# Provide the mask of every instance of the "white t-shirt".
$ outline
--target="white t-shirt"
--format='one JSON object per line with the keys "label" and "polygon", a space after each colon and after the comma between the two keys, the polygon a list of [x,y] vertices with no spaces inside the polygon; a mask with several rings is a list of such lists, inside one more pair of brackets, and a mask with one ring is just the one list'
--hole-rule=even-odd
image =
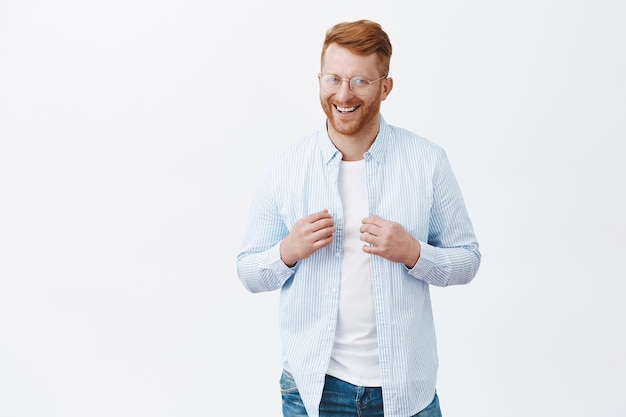
{"label": "white t-shirt", "polygon": [[338,318],[335,339],[329,367],[328,374],[357,386],[381,386],[376,324],[372,281],[369,255],[362,251],[362,246],[366,243],[360,240],[361,219],[368,217],[368,206],[365,165],[364,159],[357,161],[341,161],[338,180],[338,186],[343,208],[344,220],[344,240]]}

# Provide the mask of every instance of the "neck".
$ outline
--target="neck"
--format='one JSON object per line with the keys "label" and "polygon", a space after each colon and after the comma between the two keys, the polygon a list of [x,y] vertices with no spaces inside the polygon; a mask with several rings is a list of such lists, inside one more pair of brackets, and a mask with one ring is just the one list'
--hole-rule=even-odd
{"label": "neck", "polygon": [[376,122],[354,134],[343,134],[334,130],[331,124],[329,123],[327,128],[329,136],[334,145],[343,155],[342,160],[351,161],[362,160],[365,153],[369,150],[377,135],[379,130],[379,122],[376,118]]}

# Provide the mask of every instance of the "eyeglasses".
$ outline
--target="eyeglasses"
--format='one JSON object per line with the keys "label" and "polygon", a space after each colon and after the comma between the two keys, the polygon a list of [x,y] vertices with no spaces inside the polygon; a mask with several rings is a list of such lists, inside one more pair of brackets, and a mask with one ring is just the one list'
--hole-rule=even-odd
{"label": "eyeglasses", "polygon": [[368,93],[372,84],[388,77],[386,75],[372,81],[360,76],[356,76],[350,79],[343,79],[334,74],[327,74],[322,76],[320,80],[321,86],[324,91],[329,94],[335,94],[340,88],[343,81],[348,81],[350,89],[355,95],[364,95]]}

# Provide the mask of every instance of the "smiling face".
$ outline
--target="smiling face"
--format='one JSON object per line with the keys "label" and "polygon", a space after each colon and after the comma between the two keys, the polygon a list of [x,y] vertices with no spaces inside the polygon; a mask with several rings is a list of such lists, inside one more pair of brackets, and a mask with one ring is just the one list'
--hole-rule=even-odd
{"label": "smiling face", "polygon": [[[370,84],[364,95],[356,95],[350,88],[348,81],[342,82],[337,92],[330,94],[324,91],[320,83],[320,102],[329,122],[329,133],[332,139],[333,133],[356,140],[373,140],[378,131],[379,123],[379,113],[381,102],[386,99],[393,85],[390,77]],[[381,73],[377,55],[373,54],[364,56],[355,54],[349,50],[336,44],[332,44],[326,49],[322,66],[322,71],[318,78],[328,74],[333,74],[343,79],[350,79],[355,76],[359,76],[369,80],[376,80],[385,75]]]}

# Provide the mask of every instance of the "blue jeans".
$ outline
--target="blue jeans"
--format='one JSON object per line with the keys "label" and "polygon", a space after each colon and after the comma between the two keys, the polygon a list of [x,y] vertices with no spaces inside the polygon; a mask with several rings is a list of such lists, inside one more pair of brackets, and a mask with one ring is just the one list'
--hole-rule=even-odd
{"label": "blue jeans", "polygon": [[[319,408],[320,417],[384,417],[382,391],[380,387],[360,387],[327,375]],[[293,377],[284,370],[280,380],[283,415],[285,417],[308,417]],[[433,401],[423,410],[411,417],[442,417],[436,393]]]}

